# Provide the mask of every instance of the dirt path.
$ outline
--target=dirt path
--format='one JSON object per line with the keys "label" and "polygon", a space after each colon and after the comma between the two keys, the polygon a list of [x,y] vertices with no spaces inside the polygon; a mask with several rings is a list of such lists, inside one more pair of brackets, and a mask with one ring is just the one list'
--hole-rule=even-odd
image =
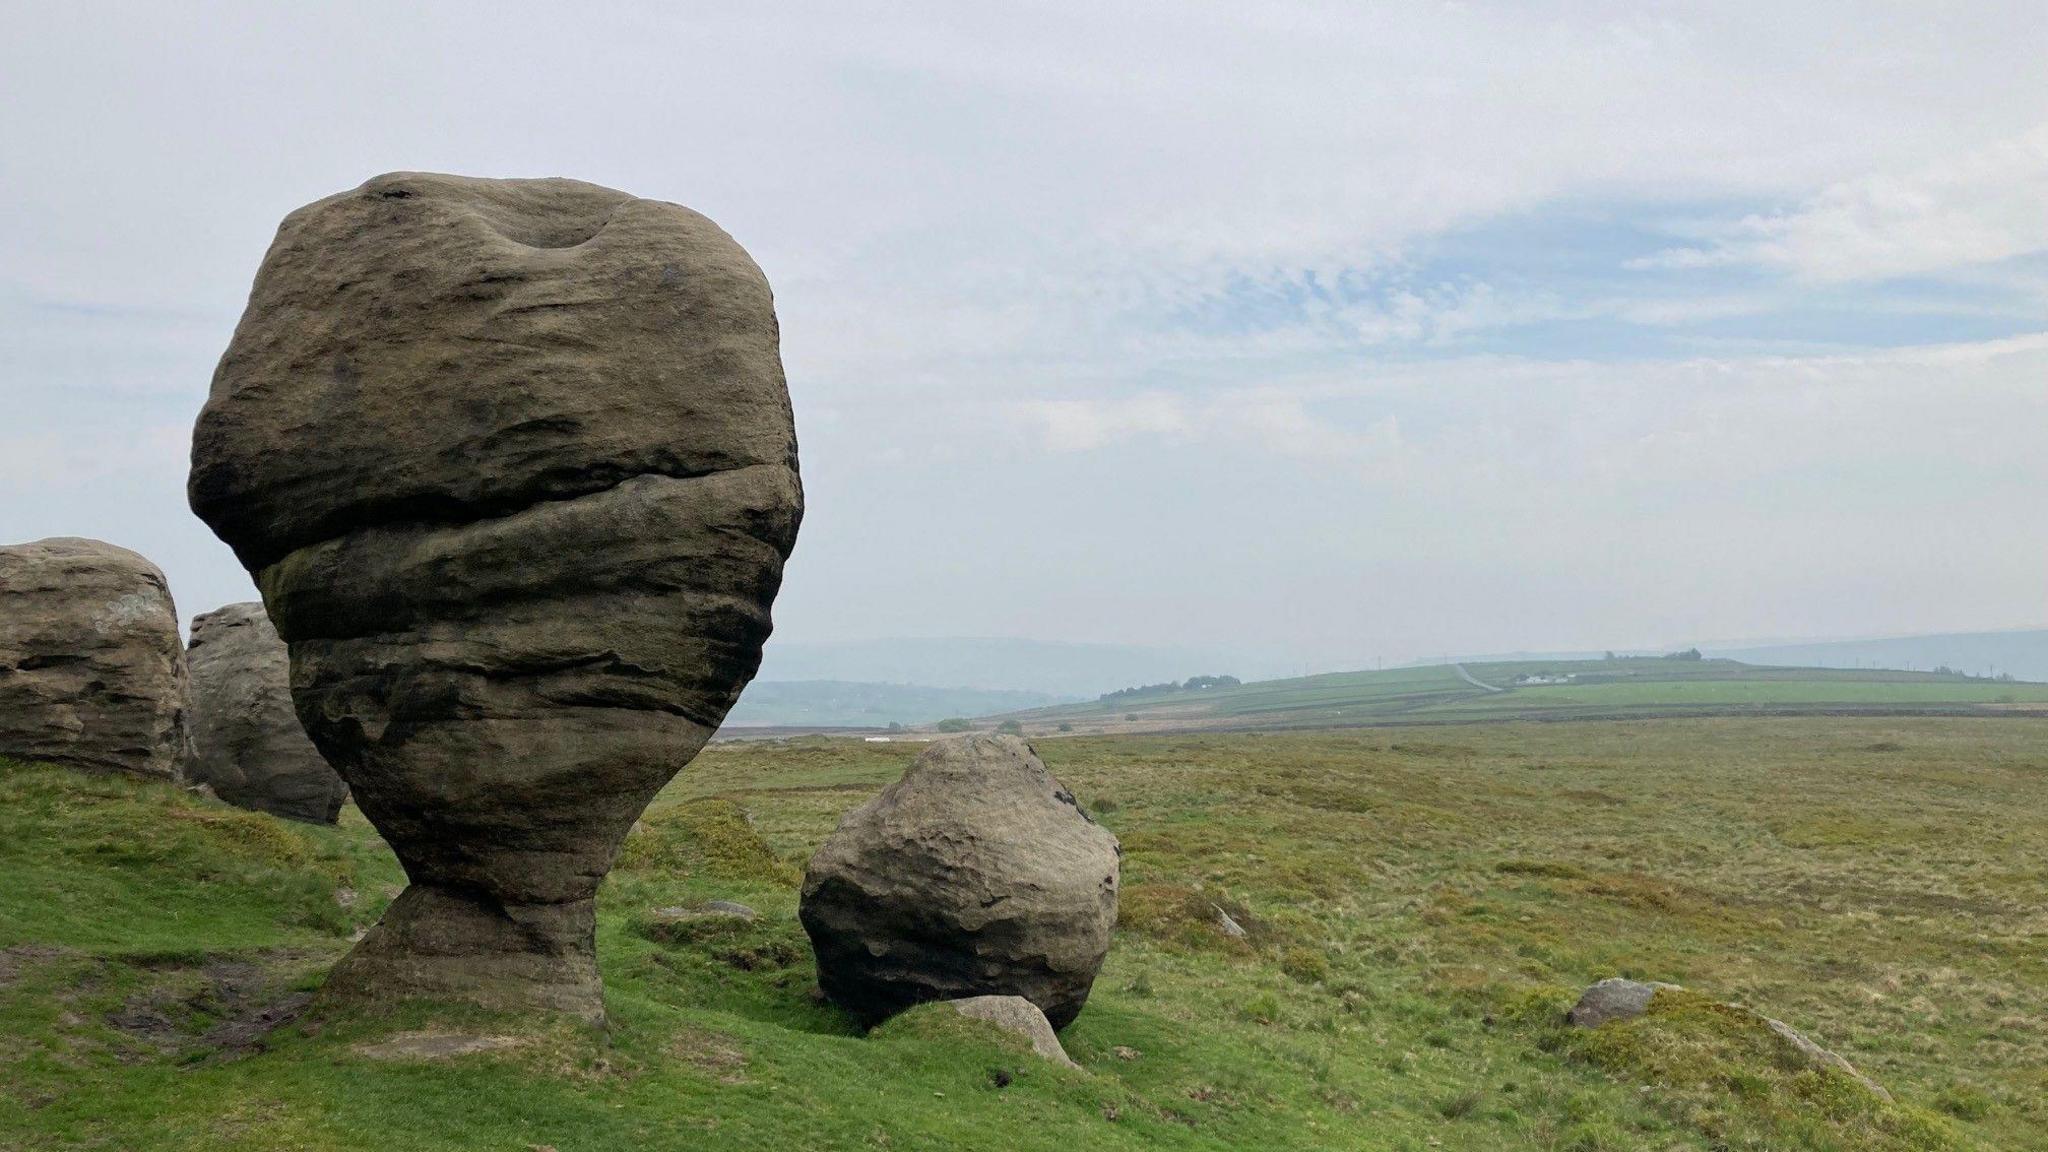
{"label": "dirt path", "polygon": [[1470,674],[1462,664],[1453,664],[1454,669],[1459,677],[1466,682],[1474,686],[1489,692],[1498,693],[1506,691],[1506,689],[1488,684],[1479,680]]}

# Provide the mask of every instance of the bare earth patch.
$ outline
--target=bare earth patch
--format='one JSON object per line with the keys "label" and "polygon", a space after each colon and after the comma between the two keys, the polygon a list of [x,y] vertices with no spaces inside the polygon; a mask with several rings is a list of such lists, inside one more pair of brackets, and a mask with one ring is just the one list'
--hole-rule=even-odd
{"label": "bare earth patch", "polygon": [[0,988],[6,988],[15,982],[27,968],[68,955],[69,949],[35,944],[20,944],[0,949]]}
{"label": "bare earth patch", "polygon": [[172,967],[169,983],[129,998],[122,1008],[106,1015],[106,1022],[141,1045],[129,1060],[151,1053],[188,1059],[204,1057],[229,1060],[265,1050],[268,1034],[299,1017],[311,1001],[311,993],[281,991],[279,974],[258,963],[233,959],[212,959],[194,968]]}
{"label": "bare earth patch", "polygon": [[393,1061],[432,1061],[480,1053],[508,1050],[524,1046],[526,1039],[513,1036],[417,1031],[396,1034],[378,1041],[356,1045],[353,1050],[356,1054],[373,1059]]}
{"label": "bare earth patch", "polygon": [[748,1062],[746,1054],[732,1037],[707,1030],[683,1029],[666,1048],[670,1055],[712,1076],[720,1083],[730,1086],[748,1083],[745,1071]]}

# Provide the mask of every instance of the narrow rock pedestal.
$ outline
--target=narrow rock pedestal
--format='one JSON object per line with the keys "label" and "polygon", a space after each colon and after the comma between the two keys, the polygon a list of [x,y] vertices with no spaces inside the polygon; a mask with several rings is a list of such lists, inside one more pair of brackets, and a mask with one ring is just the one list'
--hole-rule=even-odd
{"label": "narrow rock pedestal", "polygon": [[467,1000],[494,1006],[517,1005],[561,1013],[598,1025],[605,1018],[596,960],[594,899],[585,899],[563,904],[503,905],[487,896],[415,884],[407,888],[388,908],[379,924],[331,971],[322,993],[331,1000],[362,1002],[399,999]]}

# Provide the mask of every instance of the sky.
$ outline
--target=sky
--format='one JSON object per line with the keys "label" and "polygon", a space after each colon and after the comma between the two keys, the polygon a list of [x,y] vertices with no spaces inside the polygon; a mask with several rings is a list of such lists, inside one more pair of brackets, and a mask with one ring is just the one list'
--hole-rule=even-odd
{"label": "sky", "polygon": [[1000,636],[1199,648],[1307,671],[1462,652],[1592,649],[2041,626],[2048,616],[2048,31],[2037,0],[2005,4],[957,4],[52,4],[0,3],[0,542],[85,534],[136,548],[164,568],[185,615],[255,596],[246,574],[184,505],[190,429],[277,221],[294,207],[395,169],[580,178],[702,210],[747,246],[775,286],[810,509],[775,615],[786,642],[898,636]]}

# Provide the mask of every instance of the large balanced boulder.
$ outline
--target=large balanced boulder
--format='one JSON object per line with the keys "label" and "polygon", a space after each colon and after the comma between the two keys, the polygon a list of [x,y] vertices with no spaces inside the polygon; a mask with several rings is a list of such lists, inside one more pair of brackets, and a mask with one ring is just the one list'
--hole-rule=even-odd
{"label": "large balanced boulder", "polygon": [[703,746],[756,668],[803,505],[770,287],[746,252],[710,220],[684,208],[570,180],[489,180],[396,172],[289,214],[268,251],[194,432],[190,503],[254,574],[270,617],[289,646],[294,703],[307,733],[400,858],[413,882],[325,984],[331,999],[462,998],[494,1007],[547,1009],[601,1019],[592,896],[645,803]]}
{"label": "large balanced boulder", "polygon": [[1077,1017],[1107,951],[1117,913],[1119,846],[1114,836],[1091,820],[1021,738],[978,735],[932,743],[901,779],[846,816],[810,861],[802,888],[799,916],[816,952],[820,986],[830,998],[866,1021],[877,1021],[921,1001],[1019,995],[1037,1005],[1056,1029]]}
{"label": "large balanced boulder", "polygon": [[186,755],[186,673],[176,611],[163,573],[141,555],[97,540],[53,538],[0,548],[0,757],[63,764],[85,769],[176,779]]}
{"label": "large balanced boulder", "polygon": [[232,604],[194,618],[186,653],[191,685],[192,756],[186,778],[209,786],[224,802],[305,822],[335,823],[348,789],[306,736],[292,704],[288,652],[259,602]]}

